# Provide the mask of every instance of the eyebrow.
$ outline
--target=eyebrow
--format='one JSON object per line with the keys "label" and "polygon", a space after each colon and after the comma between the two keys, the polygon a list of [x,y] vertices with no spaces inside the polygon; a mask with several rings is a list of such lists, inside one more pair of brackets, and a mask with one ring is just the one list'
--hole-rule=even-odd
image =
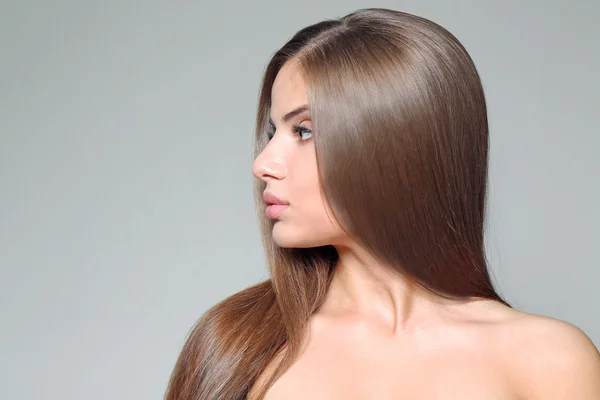
{"label": "eyebrow", "polygon": [[[307,104],[301,106],[286,114],[282,117],[283,122],[287,122],[288,121],[294,117],[306,111],[309,111],[309,107]],[[269,116],[269,123],[274,126],[274,124],[271,118]]]}

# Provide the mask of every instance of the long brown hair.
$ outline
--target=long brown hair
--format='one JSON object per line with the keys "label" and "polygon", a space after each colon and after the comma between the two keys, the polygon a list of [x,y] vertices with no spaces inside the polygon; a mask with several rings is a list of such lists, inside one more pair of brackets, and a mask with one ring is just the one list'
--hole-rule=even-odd
{"label": "long brown hair", "polygon": [[[326,20],[300,30],[273,56],[265,71],[258,104],[254,156],[258,155],[266,145],[272,86],[279,70],[288,61],[298,62],[308,89],[309,104],[322,192],[340,224],[349,236],[379,260],[421,287],[445,298],[480,298],[496,300],[510,307],[496,292],[490,278],[484,247],[484,223],[488,160],[488,126],[486,104],[480,78],[470,57],[458,40],[444,28],[424,18],[388,9],[372,8],[359,10],[336,20]],[[271,236],[272,222],[265,217],[261,195],[266,182],[255,180],[255,201],[271,278],[228,297],[206,312],[191,331],[174,368],[166,395],[166,400],[244,399],[259,377],[277,356],[283,356],[258,392],[261,399],[271,384],[289,368],[299,354],[308,320],[323,302],[338,257],[333,246],[303,249],[277,247]]]}

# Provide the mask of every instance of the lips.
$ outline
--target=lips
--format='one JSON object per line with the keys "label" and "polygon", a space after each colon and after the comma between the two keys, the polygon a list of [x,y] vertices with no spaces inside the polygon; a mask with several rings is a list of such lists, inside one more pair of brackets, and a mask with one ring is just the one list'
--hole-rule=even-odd
{"label": "lips", "polygon": [[272,204],[268,206],[267,206],[265,210],[265,212],[266,216],[270,219],[278,219],[282,214],[289,206],[288,205]]}
{"label": "lips", "polygon": [[289,207],[289,203],[283,200],[278,196],[274,193],[266,190],[263,194],[263,200],[267,206],[265,212],[266,216],[270,219],[276,219]]}
{"label": "lips", "polygon": [[273,205],[289,205],[289,203],[283,200],[278,196],[274,193],[269,191],[265,191],[262,196],[263,200],[268,206]]}

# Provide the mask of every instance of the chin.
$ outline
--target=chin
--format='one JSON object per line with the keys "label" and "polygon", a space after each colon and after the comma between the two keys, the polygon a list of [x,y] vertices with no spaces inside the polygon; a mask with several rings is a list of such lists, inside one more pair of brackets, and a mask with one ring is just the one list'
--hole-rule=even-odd
{"label": "chin", "polygon": [[300,232],[297,230],[290,229],[285,226],[285,222],[281,221],[277,221],[273,226],[272,235],[274,241],[277,246],[284,248],[308,248],[322,246],[323,244],[319,241],[315,241],[314,232],[311,236],[310,232]]}
{"label": "chin", "polygon": [[302,240],[295,235],[289,233],[284,231],[280,226],[280,221],[274,225],[272,235],[273,239],[276,245],[283,248],[294,248],[301,247]]}

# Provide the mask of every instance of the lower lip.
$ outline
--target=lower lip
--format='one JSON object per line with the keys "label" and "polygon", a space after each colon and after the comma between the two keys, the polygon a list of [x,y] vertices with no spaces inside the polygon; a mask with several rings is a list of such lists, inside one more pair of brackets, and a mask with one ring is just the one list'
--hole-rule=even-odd
{"label": "lower lip", "polygon": [[266,215],[269,219],[277,219],[281,214],[288,206],[289,205],[284,205],[275,204],[267,206],[265,211]]}

